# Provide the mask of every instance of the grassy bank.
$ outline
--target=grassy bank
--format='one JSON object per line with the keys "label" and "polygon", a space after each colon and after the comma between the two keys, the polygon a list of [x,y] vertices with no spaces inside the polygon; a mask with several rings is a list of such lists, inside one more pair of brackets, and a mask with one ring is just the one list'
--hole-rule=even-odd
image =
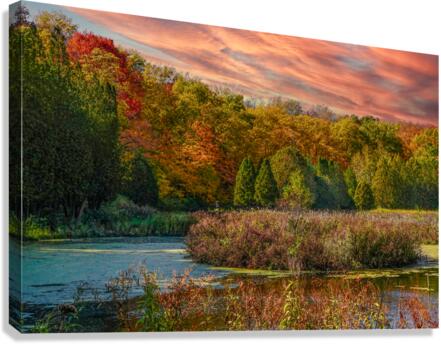
{"label": "grassy bank", "polygon": [[10,218],[9,232],[13,237],[21,237],[21,225],[23,228],[23,238],[26,240],[37,240],[96,237],[133,236],[185,236],[190,226],[195,221],[193,217],[190,213],[180,212],[161,212],[149,207],[144,207],[138,206],[124,197],[119,197],[112,202],[103,205],[100,209],[86,212],[81,221],[76,221],[68,223],[61,223],[51,227],[45,218],[29,217],[21,223],[17,218]]}
{"label": "grassy bank", "polygon": [[236,211],[217,214],[202,212],[196,214],[197,223],[192,226],[187,237],[188,250],[194,260],[219,266],[287,270],[343,270],[367,268],[398,267],[414,263],[421,255],[420,246],[424,243],[437,243],[438,236],[437,213],[361,212],[330,212],[320,211],[298,212],[284,212],[265,210],[255,211]]}

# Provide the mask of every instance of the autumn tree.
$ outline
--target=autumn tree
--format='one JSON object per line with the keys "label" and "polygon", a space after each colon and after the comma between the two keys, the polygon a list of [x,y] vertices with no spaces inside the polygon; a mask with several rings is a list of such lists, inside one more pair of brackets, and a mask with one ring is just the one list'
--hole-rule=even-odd
{"label": "autumn tree", "polygon": [[[17,213],[21,211],[21,161],[23,157],[23,208],[27,215],[41,215],[63,211],[67,220],[78,218],[86,207],[97,208],[123,190],[129,180],[147,184],[131,189],[138,203],[159,203],[167,209],[198,209],[215,205],[245,207],[255,204],[262,206],[278,205],[325,209],[352,209],[355,198],[368,193],[363,185],[369,186],[378,205],[386,207],[438,208],[438,129],[388,122],[370,117],[338,116],[326,106],[313,106],[308,116],[297,101],[279,98],[269,99],[246,99],[241,95],[180,73],[169,67],[157,66],[145,60],[139,52],[118,47],[111,39],[86,32],[80,33],[69,18],[60,13],[43,12],[36,16],[35,23],[29,20],[29,10],[19,5],[10,28],[10,156],[11,206]],[[256,181],[253,163],[263,161]],[[137,179],[122,173],[125,168],[138,174]],[[361,202],[363,209],[370,202]]]}
{"label": "autumn tree", "polygon": [[392,154],[396,154],[401,153],[403,149],[401,141],[397,135],[398,130],[399,126],[397,124],[393,124],[373,118],[368,116],[360,119],[361,124],[359,128],[361,135],[363,135],[365,144],[370,150],[375,150],[380,149],[385,152]]}
{"label": "autumn tree", "polygon": [[[97,207],[100,203],[113,197],[119,186],[117,175],[119,166],[118,152],[119,142],[119,126],[115,111],[116,103],[114,91],[109,86],[87,80],[81,71],[71,67],[70,62],[59,56],[67,56],[64,38],[60,39],[58,30],[48,30],[48,42],[55,42],[56,49],[44,49],[45,44],[44,37],[39,33],[46,28],[27,23],[19,26],[11,24],[10,33],[10,54],[13,59],[22,63],[11,63],[11,75],[18,76],[11,79],[11,131],[20,130],[20,108],[22,103],[24,111],[22,121],[23,140],[17,143],[16,150],[23,146],[23,193],[24,215],[51,216],[61,211],[68,222],[74,219],[78,220],[87,205]],[[20,189],[13,176],[11,192],[15,209]],[[13,160],[10,165],[15,166],[19,161]],[[18,90],[23,87],[23,94]],[[26,76],[22,79],[19,74]],[[20,153],[13,153],[19,157]]]}
{"label": "autumn tree", "polygon": [[300,102],[297,101],[293,99],[283,99],[280,97],[277,97],[270,99],[270,105],[279,107],[284,110],[287,114],[292,115],[298,115],[303,113],[303,109],[300,103]]}
{"label": "autumn tree", "polygon": [[67,52],[71,61],[80,66],[86,77],[90,80],[97,78],[103,83],[108,83],[115,87],[117,92],[118,106],[118,112],[122,115],[128,118],[134,118],[140,113],[142,106],[143,89],[142,84],[142,77],[139,71],[133,68],[129,68],[128,57],[127,53],[117,48],[114,44],[113,40],[90,33],[85,33],[75,32],[67,43]]}

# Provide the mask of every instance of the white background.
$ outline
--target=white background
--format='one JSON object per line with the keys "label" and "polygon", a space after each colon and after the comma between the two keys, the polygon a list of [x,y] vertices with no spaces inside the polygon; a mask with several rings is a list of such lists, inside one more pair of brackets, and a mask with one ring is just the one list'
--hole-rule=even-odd
{"label": "white background", "polygon": [[[185,21],[291,35],[310,38],[315,38],[441,55],[441,0],[255,0],[159,0],[153,1],[143,0],[52,0],[51,3]],[[440,331],[385,331],[283,332],[225,333],[197,334],[90,334],[61,336],[57,335],[19,335],[7,325],[7,177],[8,165],[7,148],[8,140],[7,125],[7,31],[8,5],[11,1],[1,0],[1,36],[2,40],[1,67],[1,97],[2,112],[0,138],[1,148],[1,182],[0,198],[2,255],[0,259],[2,271],[1,292],[1,327],[0,338],[2,343],[30,341],[45,342],[62,341],[66,343],[91,342],[103,342],[122,343],[131,340],[139,342],[152,341],[164,343],[175,342],[204,342],[208,340],[216,342],[247,343],[274,341],[290,343],[294,341],[320,343],[324,340],[335,343],[347,343],[398,342],[403,343],[440,342]]]}

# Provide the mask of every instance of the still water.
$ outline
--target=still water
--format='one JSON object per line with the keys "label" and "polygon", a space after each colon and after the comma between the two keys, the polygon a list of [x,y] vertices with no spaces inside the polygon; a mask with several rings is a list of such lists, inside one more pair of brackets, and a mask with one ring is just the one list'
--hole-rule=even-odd
{"label": "still water", "polygon": [[[184,239],[180,237],[153,237],[131,238],[126,237],[36,242],[26,242],[21,248],[17,241],[10,239],[10,296],[12,300],[20,300],[25,309],[36,309],[53,305],[72,302],[77,288],[87,283],[88,288],[92,288],[102,295],[106,294],[106,282],[129,268],[135,269],[140,266],[146,266],[148,270],[156,272],[161,286],[165,286],[175,273],[181,274],[190,268],[192,277],[196,278],[209,274],[220,279],[225,278],[233,279],[250,278],[268,279],[268,281],[276,279],[295,278],[284,273],[271,273],[267,275],[261,272],[252,272],[240,269],[223,269],[193,262],[187,255]],[[433,261],[407,268],[375,270],[342,274],[311,274],[315,278],[360,279],[372,281],[379,289],[384,297],[384,301],[389,304],[392,312],[400,298],[418,295],[433,312],[438,312],[438,262]],[[301,278],[308,279],[310,274],[304,274]],[[82,296],[92,299],[93,294]]]}

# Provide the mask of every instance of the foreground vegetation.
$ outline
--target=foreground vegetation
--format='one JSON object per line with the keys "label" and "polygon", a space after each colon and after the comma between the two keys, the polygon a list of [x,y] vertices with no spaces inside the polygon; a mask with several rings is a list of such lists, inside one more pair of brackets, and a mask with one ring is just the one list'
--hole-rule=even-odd
{"label": "foreground vegetation", "polygon": [[[373,283],[362,280],[326,279],[315,278],[307,279],[290,278],[277,280],[251,279],[222,281],[222,288],[214,288],[210,283],[214,281],[209,277],[197,280],[191,278],[188,272],[180,276],[176,275],[164,290],[159,289],[156,275],[142,270],[121,272],[119,276],[109,281],[107,288],[111,295],[111,301],[96,307],[106,308],[117,319],[110,331],[195,331],[228,330],[349,329],[416,328],[434,328],[438,326],[437,309],[432,309],[417,296],[400,299],[391,311],[384,302],[379,290]],[[74,305],[62,305],[49,312],[33,328],[33,332],[70,332],[87,330],[81,321],[83,305],[79,301]],[[130,291],[136,287],[141,287],[143,291],[142,297],[130,298]]]}
{"label": "foreground vegetation", "polygon": [[195,214],[197,221],[190,229],[187,238],[188,251],[195,261],[220,266],[288,270],[346,270],[362,268],[377,268],[402,266],[416,262],[421,255],[420,246],[424,243],[438,243],[438,222],[436,213],[413,213],[405,214],[397,212],[332,212],[320,211],[298,212],[256,210],[254,211],[237,211],[221,213],[200,212]]}

